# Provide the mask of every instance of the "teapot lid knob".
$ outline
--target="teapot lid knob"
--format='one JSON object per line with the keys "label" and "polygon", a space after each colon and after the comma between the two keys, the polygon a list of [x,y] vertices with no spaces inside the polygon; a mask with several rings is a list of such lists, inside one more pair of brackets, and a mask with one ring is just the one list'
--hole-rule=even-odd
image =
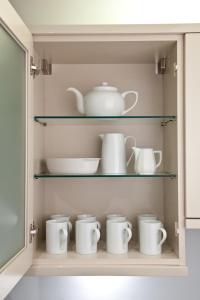
{"label": "teapot lid knob", "polygon": [[108,82],[102,82],[102,86],[108,86]]}

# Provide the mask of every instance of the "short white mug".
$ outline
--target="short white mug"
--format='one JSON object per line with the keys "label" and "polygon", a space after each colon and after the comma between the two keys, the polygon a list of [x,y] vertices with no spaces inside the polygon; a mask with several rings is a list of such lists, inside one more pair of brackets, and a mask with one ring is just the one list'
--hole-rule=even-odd
{"label": "short white mug", "polygon": [[96,216],[89,214],[79,214],[81,215],[77,215],[77,220],[82,220],[93,221],[95,222],[96,220],[98,228],[101,229],[101,225],[99,221],[98,222]]}
{"label": "short white mug", "polygon": [[127,221],[109,220],[108,220],[106,224],[106,242],[107,252],[114,254],[123,254],[128,252],[128,243],[130,240],[132,236],[132,232]]}
{"label": "short white mug", "polygon": [[128,221],[126,216],[119,214],[110,214],[106,216],[107,221],[120,221],[124,222],[122,221],[127,221],[128,225],[128,226],[131,230],[133,226],[132,226],[131,222]]}
{"label": "short white mug", "polygon": [[48,253],[53,254],[63,254],[67,252],[68,236],[68,224],[66,221],[62,220],[47,220],[46,223],[46,249]]}
{"label": "short white mug", "polygon": [[70,233],[72,229],[72,223],[70,221],[70,216],[68,216],[64,214],[54,214],[50,216],[50,219],[54,220],[58,220],[65,221],[68,223],[68,227]]}
{"label": "short white mug", "polygon": [[97,244],[100,238],[100,230],[99,230],[97,221],[85,220],[77,220],[76,223],[75,233],[76,247],[76,252],[80,254],[92,254],[97,252]]}
{"label": "short white mug", "polygon": [[140,251],[142,254],[151,255],[156,255],[161,254],[162,249],[162,245],[166,239],[167,237],[167,233],[165,229],[163,228],[163,224],[158,220],[146,220],[140,223],[140,229],[139,233],[140,237]]}

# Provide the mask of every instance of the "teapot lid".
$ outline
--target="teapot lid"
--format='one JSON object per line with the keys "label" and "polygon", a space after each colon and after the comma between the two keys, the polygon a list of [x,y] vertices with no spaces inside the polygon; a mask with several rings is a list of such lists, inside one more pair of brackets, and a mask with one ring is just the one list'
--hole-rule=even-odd
{"label": "teapot lid", "polygon": [[111,86],[109,86],[107,82],[101,82],[103,83],[99,86],[94,87],[93,90],[98,91],[115,91],[116,93],[117,89],[118,88]]}

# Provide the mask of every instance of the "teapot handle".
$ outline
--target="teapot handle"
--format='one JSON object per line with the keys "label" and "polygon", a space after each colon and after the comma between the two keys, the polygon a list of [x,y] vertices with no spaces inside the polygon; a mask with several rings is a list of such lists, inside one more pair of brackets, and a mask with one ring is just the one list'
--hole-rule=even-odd
{"label": "teapot handle", "polygon": [[125,115],[126,114],[135,107],[138,101],[138,92],[131,90],[132,91],[127,91],[121,94],[121,95],[124,99],[125,101],[125,97],[129,94],[133,94],[135,95],[135,99],[133,104],[131,105],[132,106],[122,112],[122,115]]}
{"label": "teapot handle", "polygon": [[159,154],[159,160],[157,164],[156,165],[156,169],[159,167],[162,161],[162,151],[154,151],[155,154]]}

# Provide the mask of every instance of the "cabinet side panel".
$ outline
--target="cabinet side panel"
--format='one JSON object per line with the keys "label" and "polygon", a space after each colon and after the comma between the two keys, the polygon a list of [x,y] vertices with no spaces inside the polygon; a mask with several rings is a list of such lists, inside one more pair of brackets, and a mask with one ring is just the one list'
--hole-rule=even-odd
{"label": "cabinet side panel", "polygon": [[[165,180],[164,189],[164,201],[165,223],[168,233],[168,242],[174,250],[178,257],[184,257],[182,243],[184,238],[183,219],[183,189],[183,164],[182,160],[183,154],[183,142],[182,117],[183,113],[182,108],[182,72],[181,74],[182,66],[182,47],[181,38],[169,53],[167,58],[168,64],[168,71],[163,77],[165,105],[165,114],[172,114],[177,115],[177,122],[172,122],[164,128],[164,159],[165,169],[177,173],[177,179],[169,179]],[[175,234],[175,227],[176,221],[181,233],[178,235]],[[179,67],[178,72],[175,72],[174,66],[177,63]]]}
{"label": "cabinet side panel", "polygon": [[199,129],[200,98],[200,84],[199,80],[200,58],[199,54],[200,44],[200,34],[186,34],[185,39],[185,116],[186,122],[185,131],[186,151],[185,155],[186,163],[186,218],[200,218],[200,206],[199,185],[199,181],[200,159],[199,150],[200,146]]}
{"label": "cabinet side panel", "polygon": [[[41,239],[42,233],[41,229],[42,227],[43,206],[44,200],[44,182],[39,180],[34,180],[34,220],[35,224],[39,226],[40,229],[37,237],[34,244],[35,248],[37,248],[38,240]],[[34,172],[39,172],[41,168],[41,162],[44,156],[44,128],[40,124],[35,122],[34,125]],[[34,115],[44,114],[44,77],[40,75],[35,77],[34,82]],[[39,59],[35,52],[35,56],[36,66]]]}

